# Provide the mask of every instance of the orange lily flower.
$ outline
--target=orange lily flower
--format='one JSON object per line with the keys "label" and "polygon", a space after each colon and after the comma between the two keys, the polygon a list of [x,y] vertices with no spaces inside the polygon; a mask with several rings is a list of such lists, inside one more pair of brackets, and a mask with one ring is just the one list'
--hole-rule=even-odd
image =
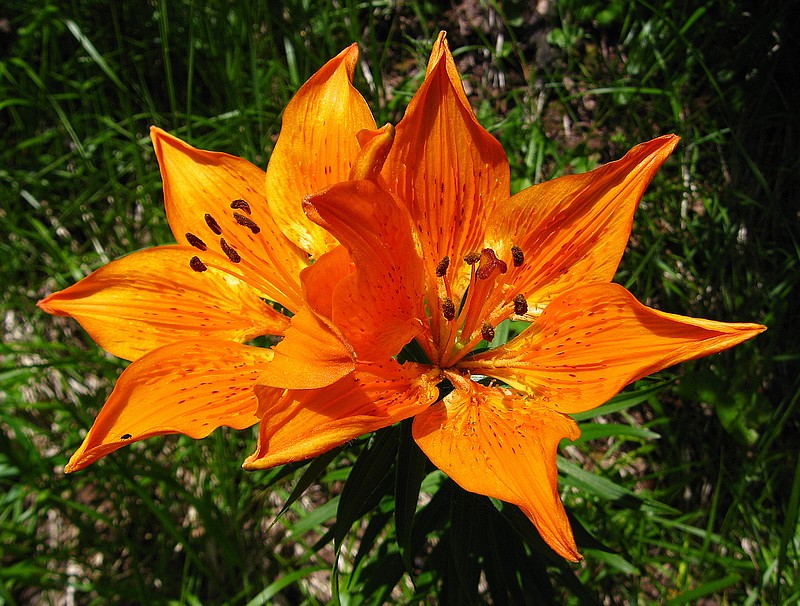
{"label": "orange lily flower", "polygon": [[[509,165],[500,144],[480,126],[470,107],[443,33],[435,44],[424,81],[394,133],[391,127],[359,134],[363,149],[348,180],[304,199],[306,215],[342,245],[323,255],[300,276],[307,303],[273,353],[282,370],[258,381],[260,429],[258,449],[244,462],[247,469],[265,468],[314,456],[382,425],[377,408],[393,403],[414,416],[413,437],[431,461],[465,489],[519,505],[554,551],[575,562],[580,558],[557,488],[556,450],[562,438],[577,439],[580,429],[568,415],[597,407],[635,380],[676,363],[716,353],[763,332],[762,325],[718,322],[665,313],[643,306],[625,288],[611,282],[630,235],[634,212],[651,178],[677,144],[676,136],[665,136],[637,146],[621,159],[584,174],[562,177],[509,196]],[[507,320],[526,320],[530,326],[510,342],[493,346],[498,325]],[[411,341],[425,355],[399,366],[392,358]],[[313,338],[324,339],[327,349],[322,356]],[[383,426],[393,423],[398,416],[385,413]],[[429,407],[444,386],[444,397]]]}
{"label": "orange lily flower", "polygon": [[[363,434],[414,416],[414,439],[433,462],[466,489],[519,505],[556,552],[573,561],[580,558],[557,491],[556,450],[561,438],[575,439],[580,431],[567,414],[597,407],[633,380],[672,364],[720,351],[757,334],[764,326],[690,319],[648,309],[611,281],[629,236],[635,209],[650,179],[678,141],[667,136],[636,147],[621,160],[591,172],[535,186],[509,198],[509,169],[502,147],[476,122],[443,34],[434,47],[425,80],[398,126],[376,130],[366,105],[350,84],[356,58],[354,46],[346,50],[304,85],[285,112],[283,130],[265,176],[257,168],[231,156],[196,150],[156,129],[153,136],[164,178],[168,218],[180,245],[141,252],[112,263],[72,287],[39,302],[46,311],[74,317],[109,351],[132,360],[67,470],[78,470],[121,446],[152,435],[178,432],[200,438],[221,424],[244,428],[260,420],[259,445],[244,467],[261,468],[311,457]],[[489,349],[498,325],[509,318],[527,320],[531,326],[512,341]],[[272,350],[239,344],[263,333],[284,337]],[[425,355],[399,363],[398,354],[412,341]],[[263,303],[266,298],[295,313],[290,320]],[[437,402],[445,380],[452,388]]]}
{"label": "orange lily flower", "polygon": [[300,202],[305,195],[347,178],[359,149],[356,132],[376,126],[370,110],[351,82],[359,54],[354,44],[322,67],[298,92],[284,111],[283,128],[266,173],[242,158],[196,149],[156,127],[150,132],[162,175],[167,218],[178,244],[143,250],[112,262],[68,288],[44,298],[37,305],[46,312],[75,318],[98,344],[114,355],[133,362],[122,374],[85,440],[65,468],[70,473],[123,446],[154,435],[179,433],[200,439],[221,425],[242,429],[257,423],[257,400],[252,389],[274,355],[271,349],[241,345],[259,335],[284,335],[292,321],[265,300],[296,312],[303,307],[299,273],[336,244],[331,235],[304,217]]}

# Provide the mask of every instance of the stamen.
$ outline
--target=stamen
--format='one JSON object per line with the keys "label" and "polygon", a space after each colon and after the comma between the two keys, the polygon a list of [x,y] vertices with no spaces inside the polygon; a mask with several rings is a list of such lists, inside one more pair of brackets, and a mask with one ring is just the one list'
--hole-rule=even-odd
{"label": "stamen", "polygon": [[522,294],[518,294],[513,298],[514,308],[514,313],[519,316],[524,315],[528,310],[528,306],[527,302]]}
{"label": "stamen", "polygon": [[465,255],[464,260],[468,265],[475,265],[479,261],[481,257],[480,253],[474,252],[470,252]]}
{"label": "stamen", "polygon": [[512,246],[511,250],[512,256],[513,266],[517,267],[521,266],[524,262],[524,254],[521,248],[517,246]]}
{"label": "stamen", "polygon": [[237,223],[250,229],[253,234],[257,234],[261,231],[259,226],[253,221],[247,217],[239,213],[234,212],[233,215]]}
{"label": "stamen", "polygon": [[248,215],[252,214],[250,206],[248,202],[242,199],[232,200],[230,207],[233,209],[240,209],[245,211]]}
{"label": "stamen", "polygon": [[437,277],[444,277],[446,274],[449,266],[450,260],[449,256],[445,256],[437,265],[435,272]]}
{"label": "stamen", "polygon": [[239,253],[232,247],[228,244],[224,238],[220,238],[220,245],[223,251],[233,263],[239,263],[241,260]]}
{"label": "stamen", "polygon": [[202,251],[207,251],[207,246],[200,238],[193,234],[188,231],[185,236],[190,245]]}
{"label": "stamen", "polygon": [[442,302],[442,311],[443,315],[446,320],[451,321],[455,318],[455,306],[453,301],[449,297],[445,297]]}
{"label": "stamen", "polygon": [[219,225],[214,218],[210,214],[206,213],[204,218],[208,226],[215,235],[222,235],[222,230]]}
{"label": "stamen", "polygon": [[193,256],[190,260],[189,264],[191,268],[196,272],[203,272],[207,270],[207,266],[201,261],[199,257]]}
{"label": "stamen", "polygon": [[[474,345],[479,332],[482,336],[486,330],[486,325],[481,329],[481,323],[490,315],[484,311],[490,294],[495,287],[499,276],[507,272],[507,264],[498,258],[493,249],[487,247],[481,251],[477,268],[473,264],[468,289],[468,295],[464,296],[465,303],[459,313],[459,320],[461,324],[461,330],[458,337],[459,341],[466,347],[461,351],[465,351]],[[452,357],[449,362],[453,362]]]}
{"label": "stamen", "polygon": [[481,331],[482,338],[488,342],[490,342],[494,339],[495,333],[495,329],[489,324],[485,322],[482,326]]}

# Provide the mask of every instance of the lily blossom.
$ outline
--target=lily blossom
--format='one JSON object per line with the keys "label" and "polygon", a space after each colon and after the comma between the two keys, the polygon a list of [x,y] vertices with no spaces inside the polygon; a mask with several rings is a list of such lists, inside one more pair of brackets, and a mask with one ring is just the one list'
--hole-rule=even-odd
{"label": "lily blossom", "polygon": [[243,159],[222,153],[199,150],[154,126],[151,136],[162,175],[167,219],[178,244],[142,250],[105,265],[74,285],[41,300],[37,305],[47,313],[75,318],[98,344],[114,355],[130,361],[80,448],[71,458],[65,471],[77,471],[120,447],[151,436],[180,432],[199,439],[222,425],[242,429],[258,423],[257,402],[253,388],[272,359],[273,350],[241,344],[261,335],[282,336],[290,325],[289,317],[277,309],[297,311],[303,307],[300,272],[335,244],[331,236],[306,218],[299,202],[306,195],[349,177],[350,167],[360,149],[355,133],[376,126],[365,100],[351,84],[359,51],[353,44],[321,68],[297,93],[285,110],[283,129],[266,172]]}
{"label": "lily blossom", "polygon": [[[476,121],[443,33],[434,45],[424,81],[398,125],[377,129],[365,102],[350,84],[358,53],[353,45],[321,69],[297,94],[285,111],[282,131],[266,173],[236,157],[197,150],[155,128],[153,138],[163,176],[168,219],[179,244],[139,252],[109,264],[75,285],[38,303],[45,311],[74,317],[110,353],[132,360],[67,469],[78,470],[119,447],[153,435],[178,432],[201,438],[220,425],[245,427],[259,422],[259,443],[244,467],[256,469],[310,458],[364,434],[413,416],[413,438],[434,464],[465,489],[518,505],[556,552],[573,562],[580,558],[557,488],[556,452],[561,439],[575,440],[581,433],[569,414],[596,408],[636,379],[677,363],[722,351],[758,334],[764,326],[688,318],[647,308],[612,280],[630,235],[634,212],[650,180],[678,143],[677,136],[664,136],[635,147],[621,159],[584,174],[562,177],[510,195],[508,161],[501,145]],[[507,320],[524,320],[529,326],[506,344],[495,338]],[[241,344],[261,334],[282,338],[272,349]]]}
{"label": "lily blossom", "polygon": [[[304,198],[305,214],[343,246],[323,255],[301,275],[307,304],[274,351],[282,369],[259,384],[260,444],[244,464],[248,469],[264,468],[316,455],[379,426],[378,408],[390,402],[413,414],[413,437],[430,460],[465,489],[518,505],[556,552],[574,562],[580,558],[557,488],[556,451],[561,440],[579,437],[578,425],[567,415],[598,407],[634,380],[672,365],[727,349],[765,330],[762,325],[694,319],[646,308],[621,286],[611,283],[630,235],[634,212],[649,182],[679,141],[671,134],[637,146],[621,159],[584,174],[562,177],[509,196],[509,165],[500,144],[480,126],[470,107],[443,33],[435,43],[424,81],[395,130],[389,126],[359,135],[363,147],[350,180]],[[498,326],[509,319],[530,322],[522,333],[503,345],[494,342]],[[393,358],[410,342],[425,355],[399,366]],[[321,356],[315,336],[324,340],[327,353]],[[397,418],[386,413],[385,426]]]}

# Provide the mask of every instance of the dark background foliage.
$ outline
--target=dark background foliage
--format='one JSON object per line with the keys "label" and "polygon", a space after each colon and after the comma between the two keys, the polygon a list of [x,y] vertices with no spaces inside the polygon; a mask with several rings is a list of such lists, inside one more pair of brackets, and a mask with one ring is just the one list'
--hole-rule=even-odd
{"label": "dark background foliage", "polygon": [[[11,0],[0,7],[0,269],[3,339],[0,355],[0,604],[315,604],[330,601],[333,587],[347,603],[796,603],[800,592],[798,514],[800,495],[797,302],[800,168],[798,2],[528,2],[338,1],[38,1]],[[238,467],[253,445],[253,433],[220,431],[201,443],[174,437],[135,445],[72,477],[61,472],[124,365],[100,351],[74,322],[44,316],[35,301],[128,251],[172,241],[161,204],[160,179],[146,131],[154,123],[201,147],[236,153],[264,167],[277,136],[282,108],[309,75],[352,41],[358,41],[364,58],[355,78],[379,121],[397,121],[419,83],[433,38],[445,28],[477,115],[508,151],[515,189],[617,158],[634,143],[671,131],[683,140],[646,195],[617,279],[650,305],[687,315],[766,323],[769,332],[734,350],[638,383],[594,417],[583,415],[583,439],[565,448],[560,464],[563,492],[586,559],[576,567],[555,559],[513,509],[463,492],[428,467],[401,424],[313,463],[253,474]]]}

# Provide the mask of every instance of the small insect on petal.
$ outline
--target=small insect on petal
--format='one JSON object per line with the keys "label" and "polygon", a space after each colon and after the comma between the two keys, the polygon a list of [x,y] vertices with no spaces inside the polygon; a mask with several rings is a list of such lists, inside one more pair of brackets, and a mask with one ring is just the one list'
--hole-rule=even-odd
{"label": "small insect on petal", "polygon": [[246,227],[250,229],[253,234],[257,234],[261,231],[259,226],[255,222],[249,218],[239,213],[234,212],[233,214],[234,218],[238,224]]}
{"label": "small insect on petal", "polygon": [[207,266],[201,261],[199,257],[193,256],[190,260],[189,264],[191,268],[196,272],[203,272],[207,270]]}
{"label": "small insect on petal", "polygon": [[513,298],[514,308],[514,313],[519,316],[524,315],[528,310],[528,306],[527,302],[522,294],[518,294]]}
{"label": "small insect on petal", "polygon": [[248,215],[252,214],[250,206],[248,202],[242,199],[232,200],[230,207],[233,209],[237,209],[244,210]]}
{"label": "small insect on petal", "polygon": [[437,277],[441,277],[445,276],[449,267],[450,260],[449,256],[444,256],[441,261],[437,264],[435,272]]}
{"label": "small insect on petal", "polygon": [[228,244],[224,238],[220,238],[220,245],[223,251],[232,263],[239,263],[241,260],[239,253],[232,247]]}
{"label": "small insect on petal", "polygon": [[219,225],[214,218],[210,214],[206,213],[204,217],[206,223],[211,230],[215,235],[222,235],[222,230]]}
{"label": "small insect on petal", "polygon": [[488,323],[484,323],[481,329],[481,334],[483,339],[489,342],[493,340],[495,335],[495,331],[493,327]]}
{"label": "small insect on petal", "polygon": [[202,251],[207,251],[207,245],[200,238],[190,232],[186,232],[185,236],[190,245]]}
{"label": "small insect on petal", "polygon": [[125,433],[119,438],[122,440],[128,440],[132,438],[132,435],[129,433]]}

